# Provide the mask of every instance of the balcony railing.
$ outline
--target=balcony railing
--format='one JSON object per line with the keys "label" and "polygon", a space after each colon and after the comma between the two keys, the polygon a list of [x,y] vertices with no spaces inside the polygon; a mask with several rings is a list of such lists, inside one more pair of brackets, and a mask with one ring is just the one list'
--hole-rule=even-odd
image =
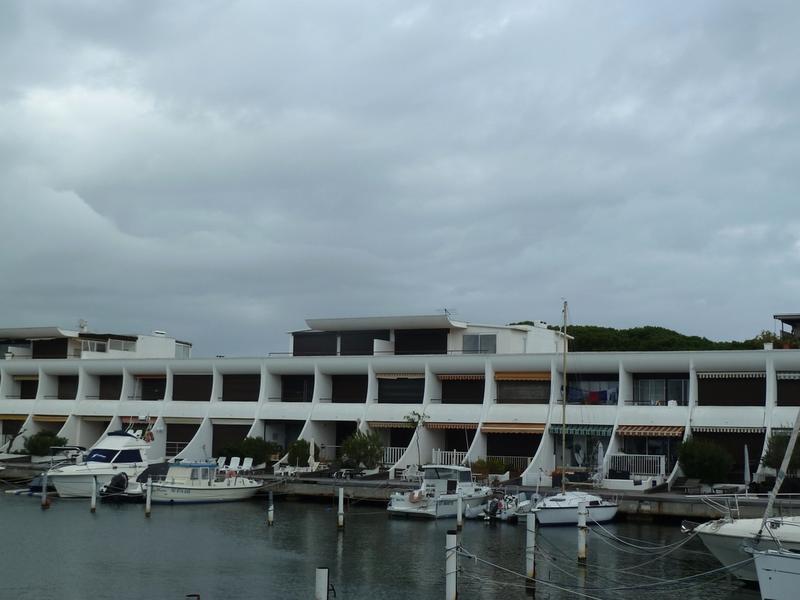
{"label": "balcony railing", "polygon": [[384,447],[384,451],[383,462],[386,465],[394,465],[399,461],[406,450],[406,447]]}
{"label": "balcony railing", "polygon": [[509,470],[522,473],[527,468],[533,457],[521,456],[504,456],[490,455],[492,456],[486,456],[487,463],[489,461],[503,463]]}
{"label": "balcony railing", "polygon": [[666,457],[662,455],[620,454],[610,454],[608,464],[609,470],[613,470],[627,472],[632,476],[666,476]]}
{"label": "balcony railing", "polygon": [[180,453],[184,449],[188,446],[189,442],[184,442],[166,441],[166,448],[165,452],[167,457],[173,457]]}
{"label": "balcony railing", "polygon": [[466,458],[467,453],[460,451],[450,451],[439,449],[434,449],[432,456],[432,464],[451,465],[461,465]]}

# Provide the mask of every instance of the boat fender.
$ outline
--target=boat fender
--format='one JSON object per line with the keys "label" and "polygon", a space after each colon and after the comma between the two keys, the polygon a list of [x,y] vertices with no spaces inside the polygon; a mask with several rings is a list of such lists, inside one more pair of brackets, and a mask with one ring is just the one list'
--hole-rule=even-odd
{"label": "boat fender", "polygon": [[145,442],[150,443],[154,441],[154,435],[152,431],[148,430],[149,431],[146,431],[143,438]]}

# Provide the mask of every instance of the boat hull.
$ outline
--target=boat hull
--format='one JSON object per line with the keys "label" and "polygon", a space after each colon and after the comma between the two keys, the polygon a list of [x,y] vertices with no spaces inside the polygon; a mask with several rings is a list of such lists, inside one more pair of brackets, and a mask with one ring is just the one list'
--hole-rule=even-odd
{"label": "boat hull", "polygon": [[[437,498],[426,498],[417,503],[411,503],[407,501],[392,501],[387,509],[390,515],[435,519],[442,518],[451,518],[457,516],[457,509],[458,495],[444,495]],[[492,494],[488,493],[484,495],[479,494],[469,497],[462,497],[462,510],[465,511],[469,508],[482,507]]]}
{"label": "boat hull", "polygon": [[[540,525],[576,525],[578,522],[578,508],[575,506],[565,506],[563,507],[556,507],[538,508],[533,511],[535,513],[537,521]],[[609,503],[598,506],[587,507],[588,513],[587,520],[587,524],[608,522],[614,519],[618,510],[618,504]]]}
{"label": "boat hull", "polygon": [[784,600],[797,597],[797,593],[800,586],[800,555],[787,552],[768,552],[754,552],[754,561],[762,600]]}
{"label": "boat hull", "polygon": [[[744,548],[750,548],[758,550],[769,550],[778,548],[770,533],[765,532],[757,542],[756,535],[761,524],[761,519],[742,519],[737,521],[722,522],[718,521],[711,521],[698,526],[694,530],[712,554],[725,566],[730,566],[747,560],[751,557]],[[774,535],[779,536],[780,542],[784,548],[795,551],[800,551],[800,528],[789,526],[772,530]],[[757,582],[758,578],[754,564],[751,560],[731,570],[732,574],[738,578],[746,581]],[[786,518],[798,523],[798,518]]]}
{"label": "boat hull", "polygon": [[92,487],[96,486],[97,492],[103,486],[109,484],[112,478],[119,473],[125,472],[130,480],[134,480],[145,470],[147,466],[137,465],[138,466],[120,467],[112,471],[88,469],[78,472],[71,472],[57,473],[52,471],[48,473],[48,481],[52,483],[59,497],[64,498],[89,498],[92,494]]}
{"label": "boat hull", "polygon": [[260,483],[256,485],[234,485],[202,487],[198,486],[183,486],[164,483],[152,483],[151,502],[161,504],[183,504],[228,502],[245,500],[254,496],[262,486]]}

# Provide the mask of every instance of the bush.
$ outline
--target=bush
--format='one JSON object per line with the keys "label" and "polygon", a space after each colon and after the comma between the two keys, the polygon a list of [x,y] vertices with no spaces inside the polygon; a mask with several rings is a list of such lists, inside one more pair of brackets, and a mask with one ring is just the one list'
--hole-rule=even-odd
{"label": "bush", "polygon": [[383,462],[384,447],[380,435],[374,432],[366,433],[356,432],[342,442],[341,453],[341,461],[344,466],[351,468],[356,468],[362,465],[368,469],[373,469]]}
{"label": "bush", "polygon": [[488,459],[490,460],[479,459],[472,463],[471,468],[474,473],[486,476],[489,474],[501,474],[509,470],[501,460],[494,458]]}
{"label": "bush", "polygon": [[[772,434],[768,440],[766,450],[761,462],[765,466],[778,470],[782,462],[787,449],[789,438],[789,434]],[[800,467],[800,444],[796,444],[788,468],[788,472],[795,473]]]}
{"label": "bush", "polygon": [[271,441],[266,441],[260,437],[248,437],[238,443],[229,445],[225,447],[220,451],[220,455],[231,457],[236,456],[253,458],[254,464],[258,464],[270,462],[273,454],[280,453],[282,449],[280,445]]}
{"label": "bush", "polygon": [[702,440],[690,439],[681,444],[678,451],[679,462],[686,477],[691,478],[696,478],[708,483],[723,481],[727,478],[734,460],[724,448],[712,442]]}
{"label": "bush", "polygon": [[45,456],[50,454],[50,448],[54,446],[62,446],[66,445],[68,440],[66,438],[57,436],[56,432],[48,431],[41,431],[25,439],[25,451],[29,454],[39,456]]}
{"label": "bush", "polygon": [[[293,466],[299,465],[302,466],[307,466],[310,452],[309,442],[303,439],[299,439],[289,444],[287,461],[288,465]],[[314,454],[315,461],[319,456],[319,448],[315,443]]]}

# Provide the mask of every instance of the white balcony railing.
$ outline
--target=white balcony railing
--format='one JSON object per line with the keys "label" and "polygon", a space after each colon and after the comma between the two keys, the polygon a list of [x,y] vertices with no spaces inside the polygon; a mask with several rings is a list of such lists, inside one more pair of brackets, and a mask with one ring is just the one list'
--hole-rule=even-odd
{"label": "white balcony railing", "polygon": [[183,449],[187,447],[189,442],[166,441],[166,456],[171,458],[175,456],[180,453]]}
{"label": "white balcony railing", "polygon": [[406,449],[405,447],[384,447],[384,456],[383,461],[385,465],[393,465],[397,463],[400,459],[404,453]]}
{"label": "white balcony railing", "polygon": [[610,454],[608,464],[610,470],[624,471],[628,472],[632,476],[666,476],[666,457],[662,455],[619,454]]}
{"label": "white balcony railing", "polygon": [[449,465],[461,465],[466,458],[467,453],[460,451],[448,451],[434,448],[432,456],[432,464]]}

